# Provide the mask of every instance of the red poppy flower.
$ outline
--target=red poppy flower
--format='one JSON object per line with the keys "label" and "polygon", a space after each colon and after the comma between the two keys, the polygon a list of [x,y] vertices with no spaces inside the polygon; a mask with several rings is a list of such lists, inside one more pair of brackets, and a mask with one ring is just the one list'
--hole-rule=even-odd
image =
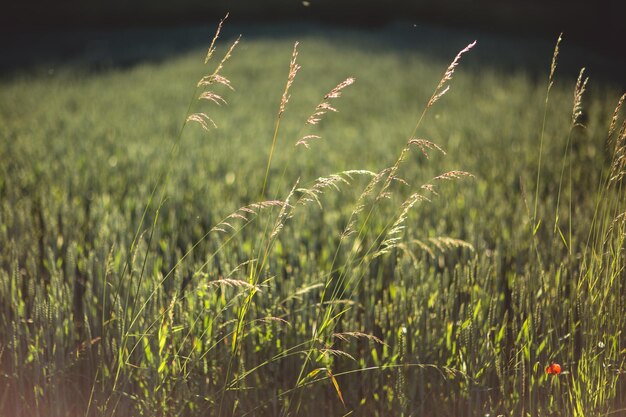
{"label": "red poppy flower", "polygon": [[546,367],[545,370],[547,374],[556,375],[560,374],[561,372],[561,366],[557,363],[552,363]]}

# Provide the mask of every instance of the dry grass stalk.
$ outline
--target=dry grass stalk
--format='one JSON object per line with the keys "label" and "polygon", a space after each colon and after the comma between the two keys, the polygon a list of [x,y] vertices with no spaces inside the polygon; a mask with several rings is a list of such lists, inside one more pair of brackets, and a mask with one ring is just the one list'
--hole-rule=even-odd
{"label": "dry grass stalk", "polygon": [[[234,90],[231,84],[230,80],[220,74],[220,72],[224,64],[231,56],[233,50],[238,43],[240,38],[240,36],[231,46],[213,73],[202,77],[197,84],[198,87],[208,86],[215,84],[221,84],[232,90]],[[225,103],[224,99],[218,95],[210,91],[206,91],[198,98],[203,99],[208,99],[219,104],[219,101]]]}
{"label": "dry grass stalk", "polygon": [[233,50],[237,46],[240,41],[241,37],[241,35],[239,35],[237,39],[233,42],[228,50],[216,68],[213,74],[217,76],[220,72],[227,60],[231,58]]}
{"label": "dry grass stalk", "polygon": [[399,178],[396,176],[401,164],[406,158],[412,146],[417,146],[427,159],[429,158],[428,150],[437,150],[445,155],[445,151],[440,147],[432,142],[424,139],[411,138],[401,152],[393,167],[390,168],[390,171],[380,192],[377,198],[377,200],[388,197],[388,190],[393,180]]}
{"label": "dry grass stalk", "polygon": [[346,352],[341,350],[328,348],[323,348],[325,349],[320,349],[320,353],[327,356],[342,357],[344,357],[356,362],[356,360],[353,356]]}
{"label": "dry grass stalk", "polygon": [[[231,45],[222,59],[215,69],[212,74],[203,76],[197,83],[197,87],[203,87],[215,84],[220,84],[225,86],[232,90],[234,90],[229,80],[220,73],[225,63],[232,55],[234,49],[240,41],[241,35]],[[187,117],[186,122],[194,122],[200,124],[202,128],[208,131],[210,126],[217,128],[216,124],[206,113],[200,112],[192,114]],[[219,95],[211,91],[204,91],[199,97],[200,100],[207,100],[219,105],[226,104],[226,100]],[[225,18],[221,20],[205,59],[205,65],[210,60],[215,50],[215,43],[220,33],[224,20],[228,17],[228,13]]]}
{"label": "dry grass stalk", "polygon": [[295,42],[292,54],[292,58],[290,62],[289,72],[287,82],[282,96],[280,105],[279,110],[278,117],[281,118],[284,112],[290,97],[289,94],[289,90],[294,81],[298,71],[301,67],[296,62],[298,54],[297,47],[299,43]]}
{"label": "dry grass stalk", "polygon": [[373,335],[360,332],[342,332],[340,333],[333,333],[333,337],[340,340],[345,342],[351,339],[366,339],[381,345],[385,345],[385,343],[379,338]]}
{"label": "dry grass stalk", "polygon": [[559,52],[559,46],[562,39],[562,32],[558,38],[554,49],[549,78],[544,104],[543,118],[540,137],[539,154],[538,159],[536,181],[535,196],[535,200],[532,218],[533,229],[534,228],[538,227],[537,220],[537,213],[539,198],[539,194],[541,175],[542,162],[545,131],[550,93],[553,83],[553,79],[557,66],[557,60]]}
{"label": "dry grass stalk", "polygon": [[201,99],[211,101],[217,104],[217,105],[226,104],[226,100],[224,99],[220,96],[210,91],[207,91],[202,93],[199,97],[199,99]]}
{"label": "dry grass stalk", "polygon": [[430,201],[428,198],[419,193],[413,193],[405,200],[401,206],[401,210],[400,214],[389,230],[380,246],[380,250],[375,253],[374,258],[388,253],[390,249],[398,245],[401,241],[401,234],[405,228],[404,224],[408,216],[409,211],[419,202],[424,201]]}
{"label": "dry grass stalk", "polygon": [[215,123],[207,114],[203,113],[195,113],[190,115],[189,115],[186,120],[188,122],[195,122],[201,125],[202,128],[208,131],[209,129],[209,124],[216,128],[218,127]]}
{"label": "dry grass stalk", "polygon": [[407,146],[409,147],[412,145],[416,145],[427,159],[431,159],[428,153],[428,150],[432,150],[434,149],[440,152],[445,156],[446,153],[441,147],[434,143],[425,139],[421,139],[413,138],[408,141]]}
{"label": "dry grass stalk", "polygon": [[429,183],[425,183],[427,184],[423,184],[420,188],[425,190],[437,196],[439,195],[436,190],[434,185]]}
{"label": "dry grass stalk", "polygon": [[207,285],[207,287],[210,287],[224,285],[228,287],[237,288],[255,289],[259,292],[262,292],[258,286],[253,285],[248,282],[244,280],[240,280],[228,278],[223,278],[216,280],[210,281]]}
{"label": "dry grass stalk", "polygon": [[391,167],[383,185],[379,193],[376,198],[377,201],[384,198],[388,198],[389,194],[388,190],[393,180],[394,180],[402,162],[406,159],[406,157],[410,150],[410,148],[408,145],[404,148],[403,148],[395,164]]}
{"label": "dry grass stalk", "polygon": [[316,108],[314,113],[307,119],[306,124],[313,125],[318,124],[321,119],[328,111],[337,112],[337,109],[330,105],[329,100],[339,98],[342,90],[355,82],[355,78],[349,77],[335,87],[328,93],[324,96],[323,100]]}
{"label": "dry grass stalk", "polygon": [[376,174],[367,170],[349,170],[333,174],[326,177],[319,177],[314,181],[314,185],[308,188],[300,188],[296,190],[304,195],[302,196],[295,205],[304,205],[314,201],[322,208],[319,196],[324,193],[327,189],[332,188],[339,191],[339,184],[343,183],[349,185],[354,175],[365,175],[374,177]]}
{"label": "dry grass stalk", "polygon": [[476,45],[476,41],[474,41],[458,53],[455,58],[446,70],[443,76],[430,99],[426,107],[429,108],[440,98],[449,90],[450,86],[445,84],[451,80],[455,70],[458,65],[462,55],[472,49]]}
{"label": "dry grass stalk", "polygon": [[[401,206],[401,210],[399,215],[386,234],[385,237],[380,245],[380,249],[374,254],[374,258],[388,253],[393,248],[398,246],[401,242],[401,234],[405,228],[404,224],[408,216],[409,211],[419,202],[425,201],[430,203],[430,199],[416,191],[406,199]],[[433,180],[453,180],[465,177],[473,177],[473,175],[463,171],[450,171],[433,178]],[[435,188],[433,184],[427,183],[420,188],[437,195]],[[450,240],[445,241],[451,244],[454,243]]]}
{"label": "dry grass stalk", "polygon": [[433,259],[435,258],[435,253],[430,247],[420,240],[415,239],[405,242],[401,242],[396,245],[397,248],[403,251],[413,259],[417,262],[417,259],[413,253],[410,247],[411,245],[415,245]]}
{"label": "dry grass stalk", "polygon": [[[458,65],[463,54],[470,51],[477,43],[475,40],[459,52],[446,70],[423,112],[407,144],[402,150],[398,158],[393,166],[382,171],[377,176],[373,178],[359,198],[356,205],[355,209],[351,215],[348,224],[342,233],[342,239],[353,233],[357,215],[363,210],[365,206],[364,201],[367,196],[372,193],[376,185],[384,178],[384,182],[379,193],[376,198],[377,201],[383,198],[387,198],[389,194],[388,190],[392,182],[398,178],[396,174],[401,164],[406,157],[412,145],[419,147],[422,153],[428,158],[428,150],[435,149],[445,154],[442,148],[429,141],[422,139],[413,138],[427,110],[442,96],[447,92],[450,87],[445,84],[451,80],[455,70]],[[458,171],[445,174],[435,179],[452,179],[453,175],[462,176],[469,176],[470,174]]]}
{"label": "dry grass stalk", "polygon": [[264,317],[257,319],[256,319],[252,322],[259,322],[267,324],[273,323],[277,323],[283,325],[287,325],[285,326],[291,327],[291,323],[288,321],[282,318],[273,316],[266,316],[268,317]]}
{"label": "dry grass stalk", "polygon": [[586,87],[588,81],[588,77],[583,78],[585,68],[582,68],[579,74],[576,84],[574,92],[574,104],[572,112],[572,127],[579,126],[584,127],[584,125],[578,121],[582,113],[582,100]]}
{"label": "dry grass stalk", "polygon": [[291,217],[293,206],[289,204],[289,202],[293,196],[296,190],[299,183],[299,178],[292,188],[290,192],[284,202],[282,202],[282,206],[273,228],[269,239],[270,241],[274,239],[280,232],[284,226],[287,219]]}
{"label": "dry grass stalk", "polygon": [[411,245],[415,245],[422,251],[428,255],[431,259],[435,259],[437,251],[444,253],[449,250],[457,248],[466,249],[472,252],[476,252],[473,245],[463,240],[443,236],[430,238],[426,242],[417,239],[413,239],[406,242],[401,242],[394,246],[395,247],[402,250],[406,254],[410,256],[416,263],[418,259],[411,249]]}
{"label": "dry grass stalk", "polygon": [[620,98],[616,107],[614,111],[614,112],[608,132],[608,136],[609,140],[610,141],[613,134],[617,125],[617,123],[621,109],[622,106],[626,98],[626,93],[624,93]]}
{"label": "dry grass stalk", "polygon": [[[328,112],[337,112],[338,110],[329,103],[331,99],[339,98],[343,89],[354,83],[355,79],[351,77],[349,77],[335,87],[323,97],[322,101],[316,108],[314,112],[307,120],[305,124],[310,125],[317,125],[321,120],[324,115]],[[299,140],[296,144],[297,146],[301,145],[308,149],[309,147],[309,141],[316,139],[320,139],[321,137],[317,135],[306,135]]]}
{"label": "dry grass stalk", "polygon": [[623,122],[615,142],[615,146],[613,158],[613,162],[611,167],[611,171],[610,182],[616,182],[622,179],[626,174],[626,118]]}
{"label": "dry grass stalk", "polygon": [[443,252],[450,249],[455,248],[463,248],[468,249],[473,252],[475,251],[474,247],[470,243],[463,240],[453,238],[449,237],[442,236],[440,237],[430,238],[429,241],[438,249]]}
{"label": "dry grass stalk", "polygon": [[357,216],[364,210],[366,206],[365,201],[374,191],[376,187],[383,179],[389,175],[391,168],[386,168],[374,176],[370,181],[366,187],[357,200],[355,207],[351,215],[347,225],[343,231],[341,235],[341,240],[354,233],[357,220]]}
{"label": "dry grass stalk", "polygon": [[223,24],[225,21],[229,16],[228,12],[224,18],[219,21],[218,27],[214,36],[207,52],[207,54],[204,62],[206,65],[211,58],[216,48],[215,49],[215,44],[218,38],[222,28]]}
{"label": "dry grass stalk", "polygon": [[310,148],[309,141],[317,139],[321,139],[321,137],[317,135],[307,135],[303,137],[296,143],[296,147],[297,146],[301,145],[308,149]]}
{"label": "dry grass stalk", "polygon": [[212,74],[205,76],[199,81],[197,85],[198,87],[202,86],[206,86],[214,84],[221,84],[227,87],[232,90],[234,89],[228,79],[218,74]]}
{"label": "dry grass stalk", "polygon": [[[561,33],[558,38],[555,47],[553,54],[553,58],[551,64],[550,74],[549,77],[548,92],[549,92],[553,84],[554,75],[557,67],[557,60],[559,52],[559,46],[562,39],[563,34]],[[546,98],[546,103],[547,101],[547,96]]]}
{"label": "dry grass stalk", "polygon": [[241,220],[248,223],[253,217],[258,215],[261,210],[273,207],[282,207],[285,202],[278,200],[268,200],[241,207],[234,212],[230,214],[222,221],[213,227],[209,232],[220,232],[225,233],[229,230],[236,230],[230,221],[235,220]]}
{"label": "dry grass stalk", "polygon": [[452,170],[435,177],[434,176],[434,180],[450,180],[459,179],[465,177],[474,177],[473,175],[469,173],[464,171]]}
{"label": "dry grass stalk", "polygon": [[[228,79],[220,75],[220,71],[222,70],[224,65],[231,57],[233,51],[240,41],[242,35],[239,35],[237,39],[233,42],[225,54],[220,62],[212,73],[201,78],[197,85],[198,87],[203,86],[214,84],[216,83],[224,85],[231,89],[233,89]],[[214,50],[214,46],[212,45],[210,50],[212,55]],[[208,63],[208,59],[212,56],[207,55],[207,58],[204,63]],[[219,34],[219,27],[218,32]]]}

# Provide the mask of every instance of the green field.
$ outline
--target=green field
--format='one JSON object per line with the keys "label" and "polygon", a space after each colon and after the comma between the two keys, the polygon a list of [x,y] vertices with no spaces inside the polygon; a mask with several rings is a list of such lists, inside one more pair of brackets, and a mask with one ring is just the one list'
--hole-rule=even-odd
{"label": "green field", "polygon": [[[230,81],[233,91],[210,76],[200,88],[197,81],[214,71],[235,37],[221,37],[211,61],[203,65],[208,46],[162,59],[95,71],[79,63],[33,69],[0,77],[0,416],[342,416],[617,416],[626,408],[626,290],[624,269],[626,136],[623,110],[613,113],[622,92],[609,81],[593,78],[576,100],[576,76],[557,65],[550,79],[553,45],[484,39],[462,56],[452,78],[437,86],[454,58],[473,38],[457,33],[451,40],[414,36],[415,46],[391,30],[369,33],[344,30],[245,37],[218,73]],[[298,71],[279,111],[296,39]],[[305,124],[321,101],[333,106],[316,125]],[[336,97],[323,97],[349,76],[356,79]],[[202,112],[211,117],[207,130],[186,118]],[[197,99],[204,90],[220,95],[227,104]],[[545,373],[551,362],[562,366],[559,376]],[[306,135],[317,135],[306,148],[295,144]],[[540,67],[521,65],[530,55]],[[567,41],[559,47],[569,61]]]}

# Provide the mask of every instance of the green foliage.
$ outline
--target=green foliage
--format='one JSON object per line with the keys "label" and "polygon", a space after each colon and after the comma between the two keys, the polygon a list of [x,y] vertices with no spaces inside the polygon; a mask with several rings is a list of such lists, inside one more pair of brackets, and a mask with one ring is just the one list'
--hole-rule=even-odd
{"label": "green foliage", "polygon": [[[624,407],[624,194],[622,183],[624,134],[619,111],[607,148],[606,130],[617,95],[603,85],[583,99],[587,117],[585,130],[571,118],[573,82],[556,80],[546,101],[545,83],[534,84],[522,71],[510,74],[460,64],[445,97],[437,86],[446,64],[410,51],[368,49],[311,35],[300,40],[297,75],[285,89],[291,42],[274,39],[244,40],[223,68],[215,63],[229,50],[219,47],[205,68],[199,51],[174,60],[92,75],[66,67],[52,77],[31,74],[0,85],[0,324],[0,409],[13,416],[136,415],[433,415],[601,415]],[[327,92],[350,75],[356,79],[318,124],[305,124]],[[547,375],[543,368],[553,361],[563,365],[562,375]],[[311,133],[321,137],[300,147],[295,143]],[[542,134],[540,178],[535,177]],[[474,174],[466,180],[459,168]]]}

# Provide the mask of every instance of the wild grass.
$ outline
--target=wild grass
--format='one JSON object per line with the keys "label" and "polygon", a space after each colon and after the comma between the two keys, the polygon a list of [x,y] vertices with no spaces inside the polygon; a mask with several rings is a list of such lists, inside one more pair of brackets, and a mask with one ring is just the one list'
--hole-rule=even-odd
{"label": "wild grass", "polygon": [[[624,413],[624,219],[625,125],[621,98],[607,85],[587,92],[587,79],[559,81],[558,44],[545,83],[531,81],[523,72],[508,74],[464,64],[481,42],[450,51],[451,63],[429,60],[413,51],[368,51],[310,36],[297,41],[233,39],[221,47],[217,31],[208,50],[171,61],[93,75],[66,68],[53,77],[32,75],[4,82],[1,88],[0,221],[0,414],[9,416],[250,415],[592,416]],[[554,361],[563,367],[560,375],[547,375],[544,368]]]}

